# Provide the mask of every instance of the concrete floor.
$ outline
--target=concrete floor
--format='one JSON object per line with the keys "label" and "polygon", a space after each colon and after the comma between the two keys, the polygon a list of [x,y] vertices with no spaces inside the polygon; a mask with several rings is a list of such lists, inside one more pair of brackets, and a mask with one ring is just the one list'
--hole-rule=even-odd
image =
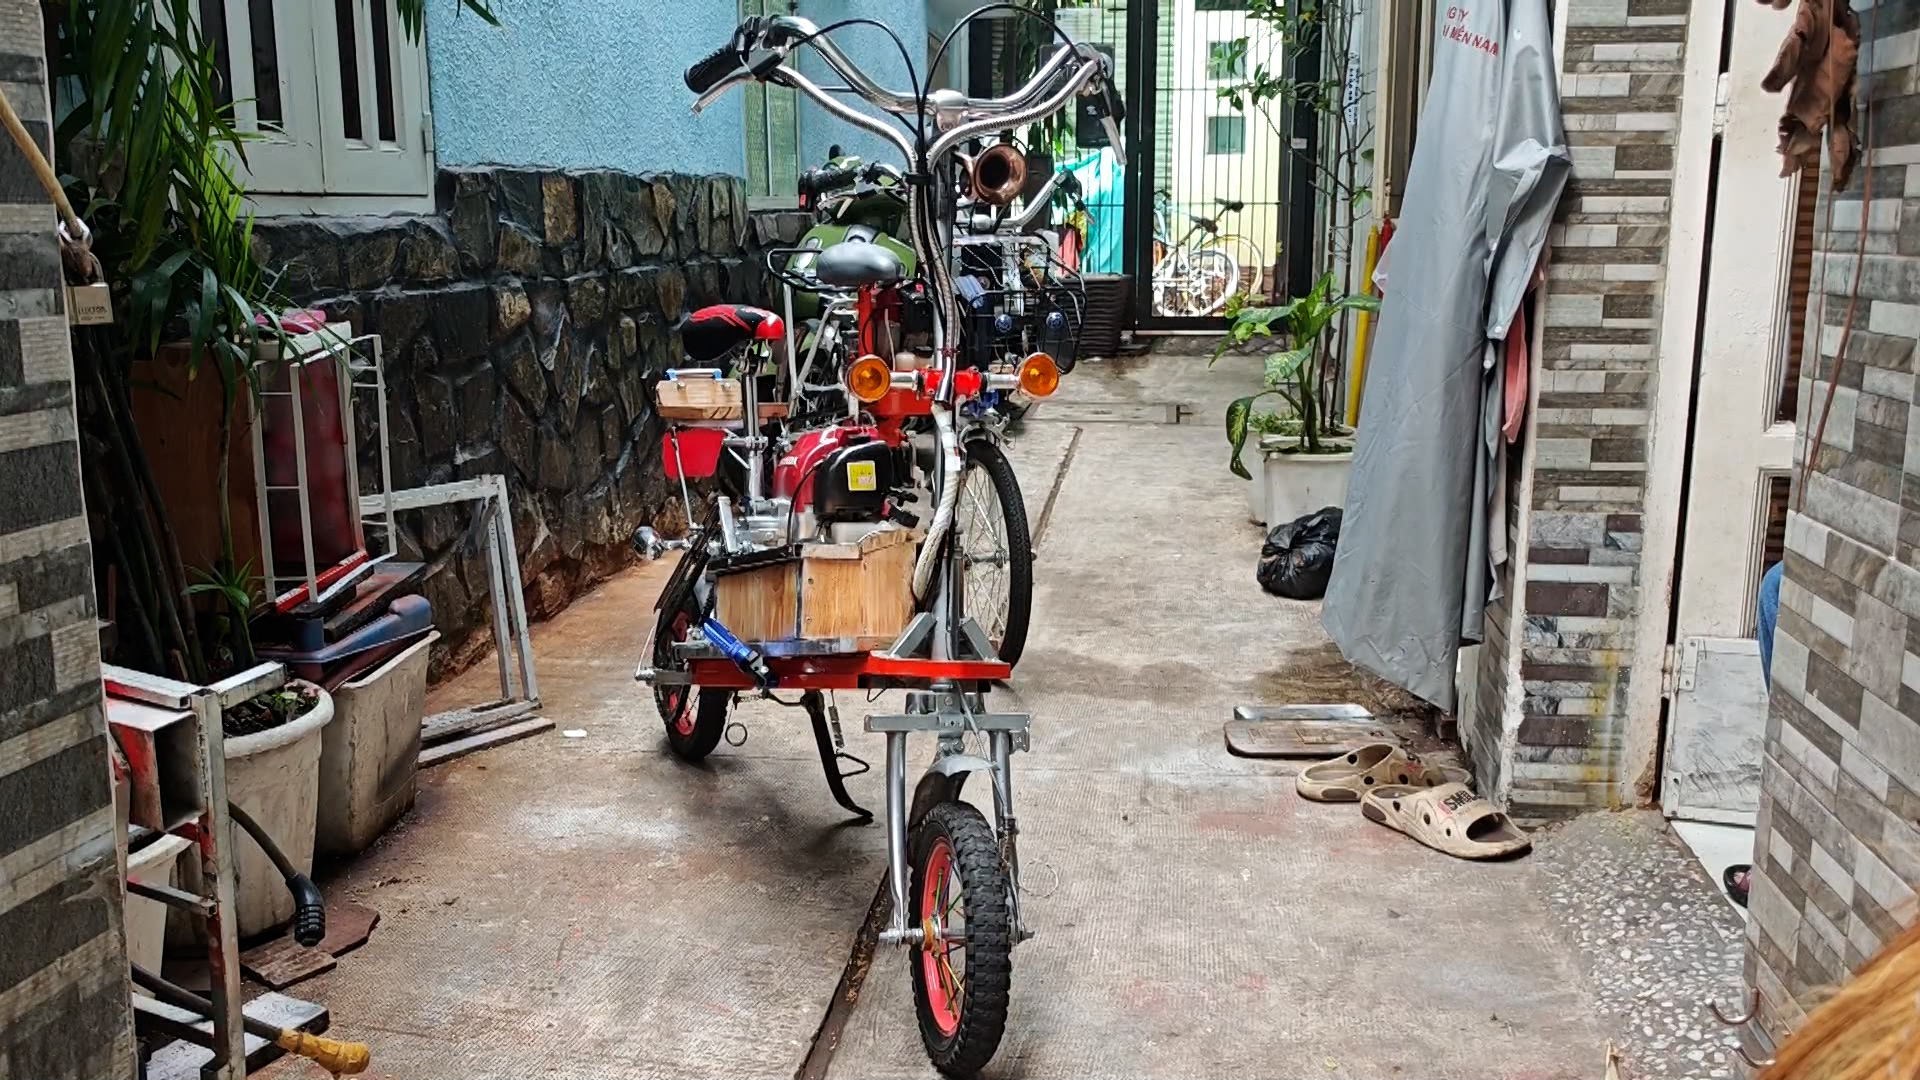
{"label": "concrete floor", "polygon": [[[1287,766],[1227,756],[1220,730],[1235,704],[1352,700],[1387,709],[1398,699],[1345,667],[1318,627],[1317,606],[1267,598],[1253,582],[1261,531],[1246,521],[1242,484],[1227,473],[1219,418],[1225,401],[1258,379],[1257,361],[1163,357],[1082,368],[1017,439],[1015,457],[1040,538],[1033,640],[1004,702],[1035,714],[1033,751],[1015,759],[1032,940],[1016,950],[1011,1024],[992,1077],[1159,1077],[1598,1078],[1625,1016],[1600,1006],[1579,913],[1552,891],[1540,856],[1492,866],[1457,862],[1367,822],[1354,809],[1299,801]],[[666,568],[653,565],[620,576],[534,632],[547,715],[584,739],[550,734],[441,767],[424,778],[418,808],[372,851],[326,883],[330,896],[351,896],[383,912],[373,941],[295,992],[330,1005],[337,1033],[374,1044],[374,1077],[791,1077],[807,1054],[884,867],[882,830],[848,826],[825,792],[803,716],[760,703],[740,709],[752,738],[695,769],[668,757],[650,699],[630,678]],[[831,1077],[930,1077],[915,1031],[904,953],[880,952],[832,1058]],[[1180,402],[1194,409],[1181,424],[1092,422],[1088,403]],[[486,665],[437,692],[434,708],[484,698],[492,670]],[[880,740],[857,730],[865,701],[841,695],[852,751],[879,761]],[[849,782],[856,799],[878,809],[880,788],[872,774]]]}

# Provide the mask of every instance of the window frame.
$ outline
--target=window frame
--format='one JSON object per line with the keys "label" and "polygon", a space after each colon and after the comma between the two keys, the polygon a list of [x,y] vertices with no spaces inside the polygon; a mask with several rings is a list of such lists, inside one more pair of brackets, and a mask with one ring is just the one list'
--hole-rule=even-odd
{"label": "window frame", "polygon": [[[1204,66],[1204,77],[1211,83],[1227,83],[1246,80],[1247,38],[1222,41],[1208,41]],[[1223,72],[1217,73],[1216,60],[1230,60]]]}
{"label": "window frame", "polygon": [[[744,143],[743,171],[750,210],[773,209],[794,209],[800,206],[797,183],[802,168],[802,109],[799,94],[790,88],[755,83],[743,88],[742,109],[742,136]],[[778,167],[774,119],[775,103],[785,101],[792,120],[791,140],[792,157],[790,174]],[[791,14],[797,7],[789,0],[740,0],[739,12],[742,19],[758,15]]]}
{"label": "window frame", "polygon": [[[271,0],[282,122],[263,126],[258,115],[250,0],[204,0],[220,6],[224,19],[227,71],[236,128],[249,137],[240,174],[257,211],[267,214],[431,209],[436,169],[425,40],[408,40],[392,0],[348,0],[354,20],[362,139],[347,138],[343,94],[338,75],[340,60],[336,6],[321,0]],[[387,4],[386,27],[395,139],[380,140],[371,4]]]}
{"label": "window frame", "polygon": [[[1209,115],[1203,144],[1205,156],[1212,157],[1243,156],[1247,151],[1247,126],[1245,114],[1236,113],[1221,113]],[[1216,149],[1216,134],[1221,130],[1217,125],[1224,121],[1237,124],[1237,128],[1230,127],[1226,130],[1238,130],[1233,149]]]}

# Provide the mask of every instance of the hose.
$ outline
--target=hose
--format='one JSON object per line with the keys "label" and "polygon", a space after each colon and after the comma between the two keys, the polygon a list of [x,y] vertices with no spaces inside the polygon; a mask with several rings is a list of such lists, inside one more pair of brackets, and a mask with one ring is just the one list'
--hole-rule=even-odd
{"label": "hose", "polygon": [[295,904],[293,937],[302,947],[312,948],[324,940],[326,929],[325,901],[319,890],[306,875],[297,870],[270,835],[239,805],[229,802],[228,811],[233,820],[255,840],[281,874]]}
{"label": "hose", "polygon": [[934,403],[932,411],[942,454],[942,467],[940,475],[936,511],[915,567],[913,589],[916,599],[924,599],[941,555],[941,542],[952,523],[959,496],[963,464],[952,412],[942,404]]}
{"label": "hose", "polygon": [[[361,1073],[370,1065],[370,1051],[367,1044],[341,1041],[292,1029],[284,1029],[241,1012],[243,1028],[247,1033],[267,1040],[282,1049],[312,1061],[336,1075]],[[211,1020],[215,1010],[210,1001],[134,963],[131,967],[132,981],[161,1002]]]}

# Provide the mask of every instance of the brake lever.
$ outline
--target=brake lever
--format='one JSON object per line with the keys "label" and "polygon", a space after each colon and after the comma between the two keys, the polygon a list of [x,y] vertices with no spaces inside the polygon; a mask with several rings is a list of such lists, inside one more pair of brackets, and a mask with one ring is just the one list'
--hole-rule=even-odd
{"label": "brake lever", "polygon": [[751,74],[743,67],[740,71],[717,84],[694,101],[691,111],[694,115],[699,115],[734,87],[743,82],[751,80]]}

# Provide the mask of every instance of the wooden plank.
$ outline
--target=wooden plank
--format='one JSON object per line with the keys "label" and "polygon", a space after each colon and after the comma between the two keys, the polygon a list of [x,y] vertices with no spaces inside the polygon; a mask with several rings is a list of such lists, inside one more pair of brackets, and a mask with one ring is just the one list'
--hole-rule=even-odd
{"label": "wooden plank", "polygon": [[240,958],[244,975],[274,990],[280,990],[317,975],[331,970],[338,964],[333,955],[320,949],[301,946],[290,937],[283,937],[242,952]]}
{"label": "wooden plank", "polygon": [[418,760],[419,767],[423,769],[462,757],[475,752],[527,738],[552,729],[554,725],[552,720],[542,717],[527,720],[473,735],[423,750]]}
{"label": "wooden plank", "polygon": [[721,622],[742,642],[778,641],[795,637],[799,623],[799,561],[784,561],[777,564],[715,575],[715,613]]}
{"label": "wooden plank", "polygon": [[803,548],[803,581],[800,612],[800,636],[810,639],[846,638],[891,641],[903,630],[913,615],[912,573],[916,552],[912,534],[902,529],[874,534],[858,545],[808,545]]}
{"label": "wooden plank", "polygon": [[501,726],[536,710],[540,706],[534,702],[518,701],[514,702],[495,702],[473,707],[453,710],[426,717],[422,722],[422,744],[433,744]]}
{"label": "wooden plank", "polygon": [[327,903],[327,933],[316,949],[336,957],[351,951],[367,941],[380,918],[379,912],[367,906],[349,901],[335,901]]}

